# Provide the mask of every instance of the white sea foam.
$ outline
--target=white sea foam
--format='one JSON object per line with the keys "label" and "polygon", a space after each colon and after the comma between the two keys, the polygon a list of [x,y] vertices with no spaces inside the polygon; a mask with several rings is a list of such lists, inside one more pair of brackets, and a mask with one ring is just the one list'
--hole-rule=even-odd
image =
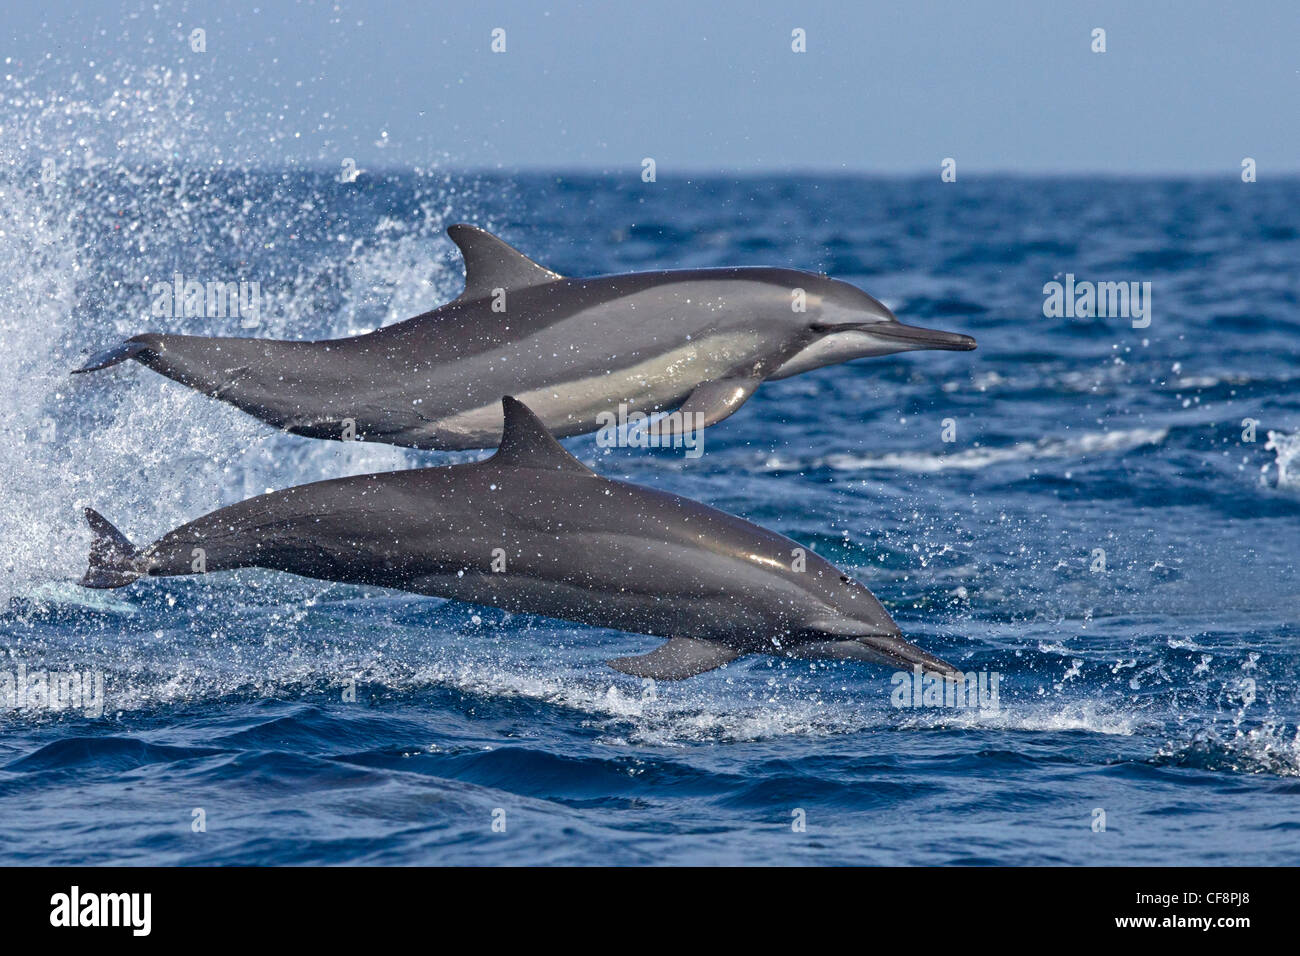
{"label": "white sea foam", "polygon": [[[1168,435],[1168,429],[1138,428],[1091,432],[1064,438],[1046,437],[1034,442],[1023,442],[1006,446],[969,448],[947,454],[916,452],[893,452],[874,455],[832,454],[818,460],[816,465],[843,471],[886,470],[927,473],[951,470],[977,470],[1005,463],[1050,459],[1082,458],[1094,454],[1125,452],[1141,447],[1161,444]],[[789,462],[781,462],[781,467],[791,467]]]}
{"label": "white sea foam", "polygon": [[1276,482],[1278,488],[1290,490],[1300,489],[1300,433],[1291,434],[1270,430],[1267,434],[1268,440],[1264,448],[1275,452]]}
{"label": "white sea foam", "polygon": [[[614,674],[600,664],[605,654],[572,656],[555,650],[555,639],[570,632],[520,635],[519,643],[496,641],[503,633],[473,628],[434,632],[404,625],[342,627],[326,640],[321,630],[326,608],[295,615],[274,606],[243,614],[250,633],[231,640],[209,618],[153,635],[126,653],[114,652],[110,637],[88,658],[78,658],[79,667],[105,670],[105,701],[110,714],[148,711],[223,699],[336,695],[347,680],[396,695],[419,695],[437,687],[494,700],[515,699],[569,711],[608,745],[668,747],[707,742],[749,742],[784,738],[943,729],[1040,732],[1081,731],[1106,735],[1129,735],[1144,723],[1118,700],[1115,707],[1062,695],[1016,702],[1004,697],[996,714],[951,710],[898,710],[891,706],[889,680],[885,674],[851,692],[842,680],[828,679],[827,665],[776,663],[756,658],[690,681],[648,684]],[[46,715],[8,715],[28,720],[51,719]]]}
{"label": "white sea foam", "polygon": [[1172,739],[1161,746],[1156,755],[1156,761],[1206,770],[1239,773],[1300,777],[1300,729],[1287,725],[1270,723],[1248,728],[1237,728],[1227,732],[1207,731],[1198,732],[1191,741]]}
{"label": "white sea foam", "polygon": [[[0,458],[0,603],[55,581],[75,580],[83,570],[89,538],[80,509],[93,505],[136,541],[146,542],[181,522],[252,494],[318,478],[396,468],[419,459],[416,453],[383,445],[327,443],[280,434],[241,413],[130,363],[90,376],[69,376],[87,354],[146,330],[299,338],[350,334],[424,311],[454,296],[460,273],[441,234],[445,215],[470,216],[475,194],[458,191],[445,174],[429,172],[418,178],[414,216],[359,226],[334,221],[320,258],[273,259],[289,231],[314,228],[327,197],[276,196],[294,222],[266,215],[256,202],[231,203],[230,190],[245,174],[226,164],[220,182],[172,164],[176,154],[213,158],[211,131],[193,127],[192,90],[185,73],[116,65],[83,86],[44,98],[11,77],[0,134],[0,425],[12,450]],[[168,267],[170,244],[200,242],[212,262],[231,261],[233,249],[265,253],[263,324],[254,331],[150,317],[148,283]],[[129,144],[130,158],[99,147],[97,132],[110,127]],[[324,288],[332,308],[322,311],[318,294]]]}

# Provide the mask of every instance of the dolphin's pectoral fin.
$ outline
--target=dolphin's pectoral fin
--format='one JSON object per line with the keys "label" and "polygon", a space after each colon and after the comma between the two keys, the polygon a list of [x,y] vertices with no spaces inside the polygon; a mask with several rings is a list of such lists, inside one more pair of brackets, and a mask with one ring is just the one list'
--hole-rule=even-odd
{"label": "dolphin's pectoral fin", "polygon": [[607,661],[609,667],[632,676],[662,680],[679,680],[707,672],[737,659],[741,655],[738,651],[717,642],[678,637],[671,639],[652,652],[642,655],[618,658]]}
{"label": "dolphin's pectoral fin", "polygon": [[704,382],[695,388],[677,410],[681,415],[672,414],[658,423],[659,433],[672,435],[679,428],[689,431],[710,426],[724,420],[736,411],[754,394],[762,379],[752,376],[736,376]]}
{"label": "dolphin's pectoral fin", "polygon": [[558,280],[564,277],[538,264],[490,233],[468,224],[457,224],[447,228],[448,235],[459,248],[465,261],[466,275],[466,288],[460,299],[467,301],[494,296],[498,290],[514,291]]}

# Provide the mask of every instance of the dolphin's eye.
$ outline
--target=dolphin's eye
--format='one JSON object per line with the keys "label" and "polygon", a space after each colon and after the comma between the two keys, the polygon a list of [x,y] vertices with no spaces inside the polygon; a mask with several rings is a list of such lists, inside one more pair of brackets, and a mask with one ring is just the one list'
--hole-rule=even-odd
{"label": "dolphin's eye", "polygon": [[846,575],[840,575],[840,579],[842,583],[850,583],[850,578]]}

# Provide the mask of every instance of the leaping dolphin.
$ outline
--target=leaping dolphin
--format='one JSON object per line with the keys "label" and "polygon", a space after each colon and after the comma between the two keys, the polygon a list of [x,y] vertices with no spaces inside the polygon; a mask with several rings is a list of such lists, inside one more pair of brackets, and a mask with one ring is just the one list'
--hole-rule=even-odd
{"label": "leaping dolphin", "polygon": [[645,415],[680,410],[669,428],[708,427],[736,412],[762,382],[856,359],[918,349],[970,350],[977,344],[967,335],[902,325],[881,302],[850,284],[816,274],[781,268],[721,268],[624,274],[595,278],[568,278],[544,268],[491,234],[462,223],[447,230],[465,258],[466,288],[458,299],[423,315],[355,337],[311,342],[149,333],[138,335],[89,359],[77,372],[91,372],[131,359],[291,433],[318,438],[359,438],[424,449],[450,450],[494,447],[503,432],[499,396],[516,393],[560,438],[594,431],[622,406]]}
{"label": "leaping dolphin", "polygon": [[98,512],[85,510],[94,535],[84,587],[118,588],[142,577],[194,574],[198,555],[206,572],[256,566],[326,580],[386,587],[666,638],[668,642],[647,654],[610,660],[608,665],[627,674],[666,680],[691,677],[753,653],[806,658],[852,659],[960,677],[958,669],[903,639],[895,622],[867,588],[791,539],[686,498],[600,477],[570,455],[521,402],[503,398],[504,431],[498,451],[481,462],[327,480],[262,495],[204,515],[138,550]]}

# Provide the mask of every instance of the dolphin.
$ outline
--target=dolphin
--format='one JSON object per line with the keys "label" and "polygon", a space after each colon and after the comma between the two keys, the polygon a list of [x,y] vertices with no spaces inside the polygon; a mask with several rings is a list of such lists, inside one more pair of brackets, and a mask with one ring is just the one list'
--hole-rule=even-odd
{"label": "dolphin", "polygon": [[76,373],[100,370],[130,359],[294,434],[327,439],[359,438],[422,449],[451,450],[495,447],[503,431],[499,396],[514,393],[560,438],[596,431],[621,408],[646,416],[679,411],[661,427],[665,438],[718,423],[740,408],[762,382],[856,359],[919,349],[970,350],[977,345],[970,336],[903,325],[884,304],[854,286],[822,275],[782,268],[719,268],[623,274],[596,278],[566,278],[534,262],[490,233],[460,223],[447,229],[465,259],[464,294],[438,309],[363,335],[335,340],[299,341],[145,333],[91,357]]}
{"label": "dolphin", "polygon": [[257,566],[323,580],[379,586],[666,638],[667,642],[646,654],[609,660],[609,666],[630,675],[666,680],[689,678],[755,652],[799,658],[857,660],[960,677],[958,669],[903,639],[899,628],[869,589],[793,540],[693,500],[599,476],[569,454],[525,405],[509,397],[502,399],[504,432],[496,454],[479,462],[326,480],[266,494],[208,513],[139,550],[95,510],[85,509],[94,536],[83,587],[119,588],[141,577],[172,576]]}

